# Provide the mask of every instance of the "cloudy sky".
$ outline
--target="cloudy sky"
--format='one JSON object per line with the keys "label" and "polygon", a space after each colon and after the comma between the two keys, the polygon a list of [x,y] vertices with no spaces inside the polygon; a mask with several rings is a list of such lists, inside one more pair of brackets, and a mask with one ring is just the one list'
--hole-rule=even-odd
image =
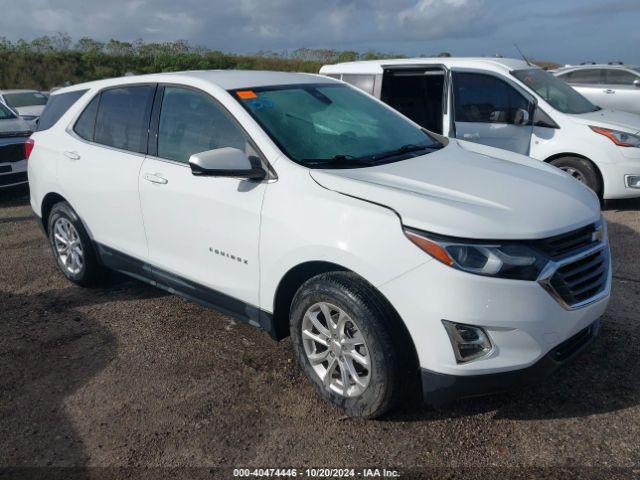
{"label": "cloudy sky", "polygon": [[617,60],[640,63],[640,0],[277,0],[0,0],[0,35],[13,40],[63,32],[70,34],[75,39],[86,35],[101,40],[111,39],[159,41],[183,39],[194,44],[236,53],[291,49],[302,47],[344,49],[363,51],[371,49],[408,55],[428,54],[449,51],[456,55],[517,55],[512,44],[516,41],[525,53],[534,58],[565,62]]}

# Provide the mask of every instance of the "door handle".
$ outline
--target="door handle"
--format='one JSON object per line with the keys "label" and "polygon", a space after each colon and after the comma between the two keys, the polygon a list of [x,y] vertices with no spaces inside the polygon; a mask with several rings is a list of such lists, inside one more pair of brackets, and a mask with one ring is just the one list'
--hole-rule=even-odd
{"label": "door handle", "polygon": [[478,133],[465,133],[467,134],[463,134],[463,138],[466,139],[471,139],[471,140],[480,138],[480,134]]}
{"label": "door handle", "polygon": [[605,88],[604,93],[609,94],[615,94],[616,92],[615,90],[611,89],[606,89]]}
{"label": "door handle", "polygon": [[152,183],[159,184],[167,184],[168,180],[160,175],[158,174],[150,174],[148,173],[144,175],[145,180],[146,180]]}
{"label": "door handle", "polygon": [[65,155],[63,156],[65,156],[71,160],[77,161],[75,160],[80,160],[81,157],[77,152],[73,151],[66,151],[62,153]]}

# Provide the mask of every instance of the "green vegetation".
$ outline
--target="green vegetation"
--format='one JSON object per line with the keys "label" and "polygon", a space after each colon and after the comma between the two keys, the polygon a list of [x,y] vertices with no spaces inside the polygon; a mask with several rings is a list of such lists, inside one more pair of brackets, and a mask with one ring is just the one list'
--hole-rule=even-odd
{"label": "green vegetation", "polygon": [[376,52],[359,53],[352,51],[317,50],[304,48],[289,52],[260,52],[250,55],[227,54],[220,51],[191,46],[185,41],[158,43],[146,43],[140,40],[133,43],[114,40],[105,43],[88,38],[82,38],[75,43],[65,33],[54,36],[44,36],[29,42],[21,40],[14,43],[0,36],[0,88],[25,88],[48,89],[56,86],[125,75],[128,71],[138,74],[173,71],[209,69],[239,69],[317,72],[322,64],[358,60],[397,57]]}
{"label": "green vegetation", "polygon": [[[56,86],[106,78],[122,76],[129,72],[138,74],[188,70],[215,69],[239,69],[317,72],[323,64],[350,61],[402,57],[402,55],[373,52],[338,51],[325,49],[312,49],[302,48],[289,52],[277,52],[265,51],[249,55],[237,55],[190,45],[185,41],[158,43],[146,43],[141,40],[130,42],[115,40],[101,42],[88,38],[81,38],[75,44],[66,33],[53,36],[44,36],[28,42],[23,40],[12,42],[0,36],[0,88],[32,88],[46,90]],[[450,56],[447,52],[440,56]]]}

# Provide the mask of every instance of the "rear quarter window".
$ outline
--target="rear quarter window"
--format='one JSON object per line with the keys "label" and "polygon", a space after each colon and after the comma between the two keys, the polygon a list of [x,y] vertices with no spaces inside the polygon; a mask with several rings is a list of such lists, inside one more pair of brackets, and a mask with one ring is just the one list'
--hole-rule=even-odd
{"label": "rear quarter window", "polygon": [[155,92],[155,85],[136,85],[112,88],[101,92],[95,124],[94,142],[120,149],[138,153],[146,153],[150,114]]}
{"label": "rear quarter window", "polygon": [[40,117],[36,131],[43,131],[49,129],[55,125],[58,121],[69,109],[87,90],[79,90],[71,92],[54,95],[52,95],[46,105],[45,109]]}

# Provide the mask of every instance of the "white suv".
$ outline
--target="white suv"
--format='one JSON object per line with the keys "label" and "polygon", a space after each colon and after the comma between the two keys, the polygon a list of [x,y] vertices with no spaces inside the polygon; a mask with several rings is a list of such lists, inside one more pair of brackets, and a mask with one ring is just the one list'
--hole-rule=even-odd
{"label": "white suv", "polygon": [[268,72],[203,71],[131,77],[79,85],[54,92],[51,104],[71,105],[52,126],[34,133],[29,164],[32,206],[49,238],[58,265],[66,277],[81,286],[97,283],[105,268],[114,269],[240,318],[280,339],[290,335],[299,364],[322,396],[355,416],[373,417],[382,414],[417,384],[431,404],[497,390],[538,377],[572,357],[593,339],[609,298],[611,282],[609,248],[597,197],[587,188],[556,168],[514,153],[438,136],[422,129],[381,102],[344,83],[322,76]]}

